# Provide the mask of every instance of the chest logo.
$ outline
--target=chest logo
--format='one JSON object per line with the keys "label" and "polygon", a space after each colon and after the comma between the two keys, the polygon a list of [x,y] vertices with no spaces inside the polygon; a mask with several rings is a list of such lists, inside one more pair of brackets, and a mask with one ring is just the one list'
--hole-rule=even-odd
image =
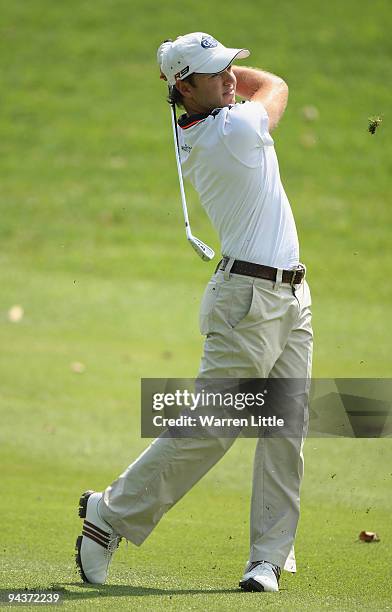
{"label": "chest logo", "polygon": [[186,144],[185,144],[181,146],[181,148],[184,152],[189,153],[192,151],[192,147]]}

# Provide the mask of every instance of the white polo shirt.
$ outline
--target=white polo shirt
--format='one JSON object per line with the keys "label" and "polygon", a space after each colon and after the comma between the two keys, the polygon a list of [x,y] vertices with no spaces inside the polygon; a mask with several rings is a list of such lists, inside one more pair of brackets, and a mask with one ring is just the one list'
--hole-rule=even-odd
{"label": "white polo shirt", "polygon": [[223,254],[236,259],[287,269],[295,267],[299,262],[299,248],[296,227],[289,202],[281,182],[278,163],[273,140],[268,131],[268,114],[260,102],[248,101],[212,111],[209,115],[182,116],[179,120],[179,142],[183,175],[190,180],[199,195],[201,203],[219,235]]}

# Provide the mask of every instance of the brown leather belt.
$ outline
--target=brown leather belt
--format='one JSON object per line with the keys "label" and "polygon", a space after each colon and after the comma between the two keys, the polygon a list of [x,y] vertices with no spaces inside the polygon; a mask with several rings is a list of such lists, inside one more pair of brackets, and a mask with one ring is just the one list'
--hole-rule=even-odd
{"label": "brown leather belt", "polygon": [[[277,269],[272,267],[238,260],[235,260],[230,270],[231,273],[265,279],[276,282]],[[282,282],[290,284],[292,286],[296,284],[300,284],[303,280],[305,276],[305,270],[302,266],[292,270],[283,270],[282,275]],[[229,257],[224,257],[219,263],[216,270],[224,271],[229,261]]]}

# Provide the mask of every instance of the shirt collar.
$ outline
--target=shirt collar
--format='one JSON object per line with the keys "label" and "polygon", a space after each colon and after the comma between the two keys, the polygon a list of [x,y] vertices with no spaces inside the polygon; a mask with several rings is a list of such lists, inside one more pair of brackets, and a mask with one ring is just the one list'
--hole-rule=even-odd
{"label": "shirt collar", "polygon": [[178,120],[178,124],[182,129],[186,129],[191,127],[204,120],[211,115],[214,117],[220,112],[221,108],[217,108],[207,113],[203,113],[190,115],[184,114],[180,116]]}

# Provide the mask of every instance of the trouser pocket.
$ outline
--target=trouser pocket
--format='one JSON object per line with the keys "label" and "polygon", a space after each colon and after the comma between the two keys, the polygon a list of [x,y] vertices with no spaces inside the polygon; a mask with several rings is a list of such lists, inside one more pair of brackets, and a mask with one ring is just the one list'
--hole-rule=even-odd
{"label": "trouser pocket", "polygon": [[257,291],[252,282],[241,278],[231,278],[228,282],[221,279],[212,279],[208,284],[202,298],[199,315],[199,324],[201,335],[207,335],[215,331],[219,331],[223,332],[232,329],[236,329],[256,317],[257,318],[259,309]]}
{"label": "trouser pocket", "polygon": [[255,311],[257,304],[257,293],[253,283],[252,284],[242,285],[238,287],[233,286],[231,289],[230,306],[228,314],[228,323],[232,329],[236,329],[246,324],[248,320],[252,320],[254,317]]}

